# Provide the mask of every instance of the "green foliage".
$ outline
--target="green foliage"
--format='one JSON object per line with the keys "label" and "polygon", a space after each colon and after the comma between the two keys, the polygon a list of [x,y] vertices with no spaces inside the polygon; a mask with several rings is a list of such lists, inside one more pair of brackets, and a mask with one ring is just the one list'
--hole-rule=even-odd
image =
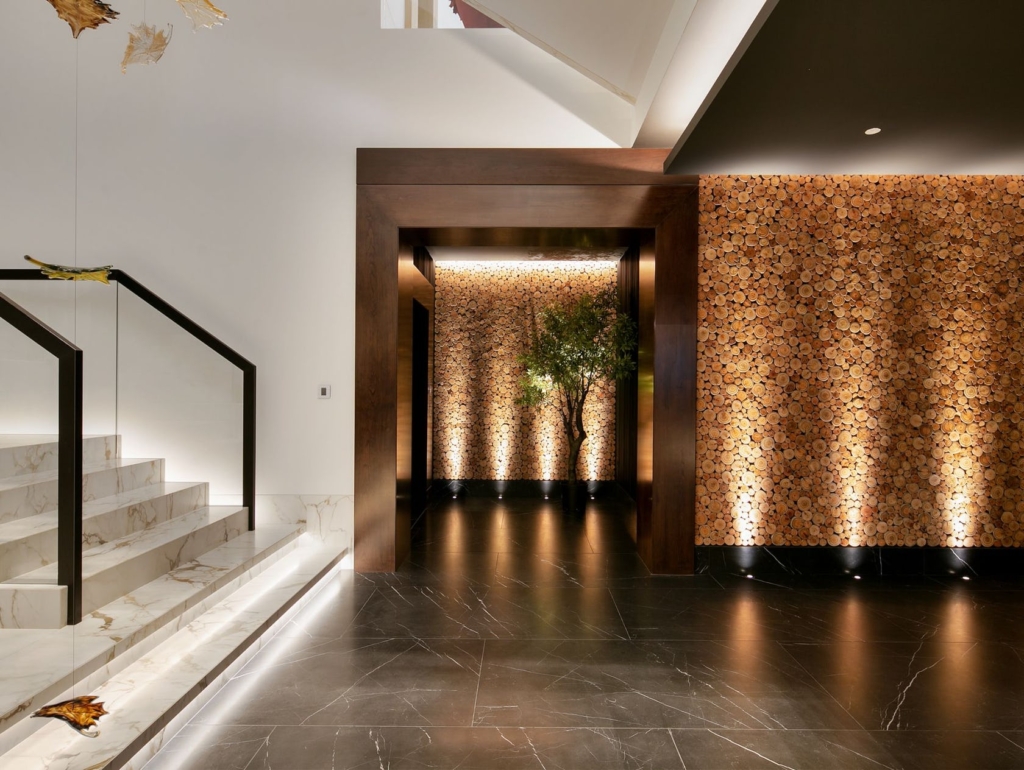
{"label": "green foliage", "polygon": [[586,294],[569,303],[551,305],[539,313],[532,337],[530,350],[518,358],[527,371],[520,381],[521,393],[518,403],[528,406],[536,406],[552,396],[557,400],[569,446],[570,480],[575,480],[575,463],[586,434],[583,429],[582,415],[586,399],[594,385],[600,381],[614,381],[626,377],[636,367],[633,358],[637,337],[636,326],[630,317],[616,312],[617,301],[613,290],[594,294]]}

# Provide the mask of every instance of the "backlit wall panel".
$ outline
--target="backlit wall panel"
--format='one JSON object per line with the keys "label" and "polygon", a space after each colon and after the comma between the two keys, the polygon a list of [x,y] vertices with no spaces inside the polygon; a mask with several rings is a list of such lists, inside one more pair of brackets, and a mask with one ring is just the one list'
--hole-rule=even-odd
{"label": "backlit wall panel", "polygon": [[1022,256],[1024,252],[1024,179],[1017,177],[842,177],[708,177],[701,180],[701,243],[698,366],[698,544],[1021,546],[1024,542],[1022,422],[1024,408]]}
{"label": "backlit wall panel", "polygon": [[[612,289],[617,285],[617,263],[605,261],[581,262],[441,262],[435,264],[434,478],[445,479],[520,480],[565,478],[565,438],[553,403],[534,410],[516,404],[523,369],[515,359],[527,349],[536,313],[547,305],[584,293]],[[615,467],[615,387],[611,385],[591,391],[585,412],[586,440],[578,468],[581,479],[613,480]]]}

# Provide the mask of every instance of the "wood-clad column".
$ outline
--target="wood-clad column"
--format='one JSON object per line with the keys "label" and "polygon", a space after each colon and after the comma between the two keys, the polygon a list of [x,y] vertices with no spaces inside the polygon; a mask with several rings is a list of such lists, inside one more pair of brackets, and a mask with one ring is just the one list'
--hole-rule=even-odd
{"label": "wood-clad column", "polygon": [[658,226],[655,239],[654,338],[653,448],[652,460],[653,484],[651,501],[649,567],[655,573],[691,574],[694,570],[696,484],[696,398],[698,263],[698,195],[692,190],[687,200]]}
{"label": "wood-clad column", "polygon": [[[356,295],[355,468],[354,488],[356,500],[354,524],[354,566],[357,571],[388,571],[396,568],[396,499],[397,467],[396,463],[397,417],[398,266],[399,228],[363,189],[357,191],[357,235],[360,251],[356,267]],[[392,458],[391,462],[381,462],[381,458]]]}

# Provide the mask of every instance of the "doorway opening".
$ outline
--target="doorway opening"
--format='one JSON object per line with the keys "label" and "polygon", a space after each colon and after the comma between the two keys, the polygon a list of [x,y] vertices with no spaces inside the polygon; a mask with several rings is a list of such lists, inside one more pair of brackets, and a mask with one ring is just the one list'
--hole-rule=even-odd
{"label": "doorway opening", "polygon": [[[452,151],[360,150],[358,167],[355,564],[359,571],[393,571],[409,555],[411,524],[442,480],[458,496],[473,482],[491,482],[482,491],[504,496],[512,484],[553,482],[554,471],[520,479],[494,466],[512,463],[509,447],[502,448],[502,434],[512,443],[512,423],[497,438],[491,426],[475,426],[471,435],[484,436],[485,451],[460,456],[490,468],[487,474],[466,474],[434,454],[443,448],[432,439],[438,423],[472,420],[476,402],[423,398],[445,384],[437,380],[437,267],[430,250],[479,249],[523,249],[537,253],[574,250],[590,254],[616,248],[621,256],[613,278],[621,304],[636,320],[640,334],[635,381],[615,387],[613,415],[605,427],[606,480],[628,490],[636,498],[636,541],[642,561],[655,573],[692,573],[695,489],[697,208],[696,179],[663,175],[664,151]],[[441,466],[454,478],[439,479],[434,472]]]}

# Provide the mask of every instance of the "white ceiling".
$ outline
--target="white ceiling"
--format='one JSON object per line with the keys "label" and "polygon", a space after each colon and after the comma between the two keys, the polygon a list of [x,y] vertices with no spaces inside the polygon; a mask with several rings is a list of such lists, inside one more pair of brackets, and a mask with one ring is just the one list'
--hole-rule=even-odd
{"label": "white ceiling", "polygon": [[466,2],[621,98],[631,110],[631,127],[622,146],[673,147],[682,134],[701,116],[777,0],[556,0],[466,0]]}
{"label": "white ceiling", "polygon": [[[606,87],[632,104],[636,102],[675,0],[559,0],[471,0],[470,4]],[[683,0],[684,4],[692,6],[694,0]]]}

